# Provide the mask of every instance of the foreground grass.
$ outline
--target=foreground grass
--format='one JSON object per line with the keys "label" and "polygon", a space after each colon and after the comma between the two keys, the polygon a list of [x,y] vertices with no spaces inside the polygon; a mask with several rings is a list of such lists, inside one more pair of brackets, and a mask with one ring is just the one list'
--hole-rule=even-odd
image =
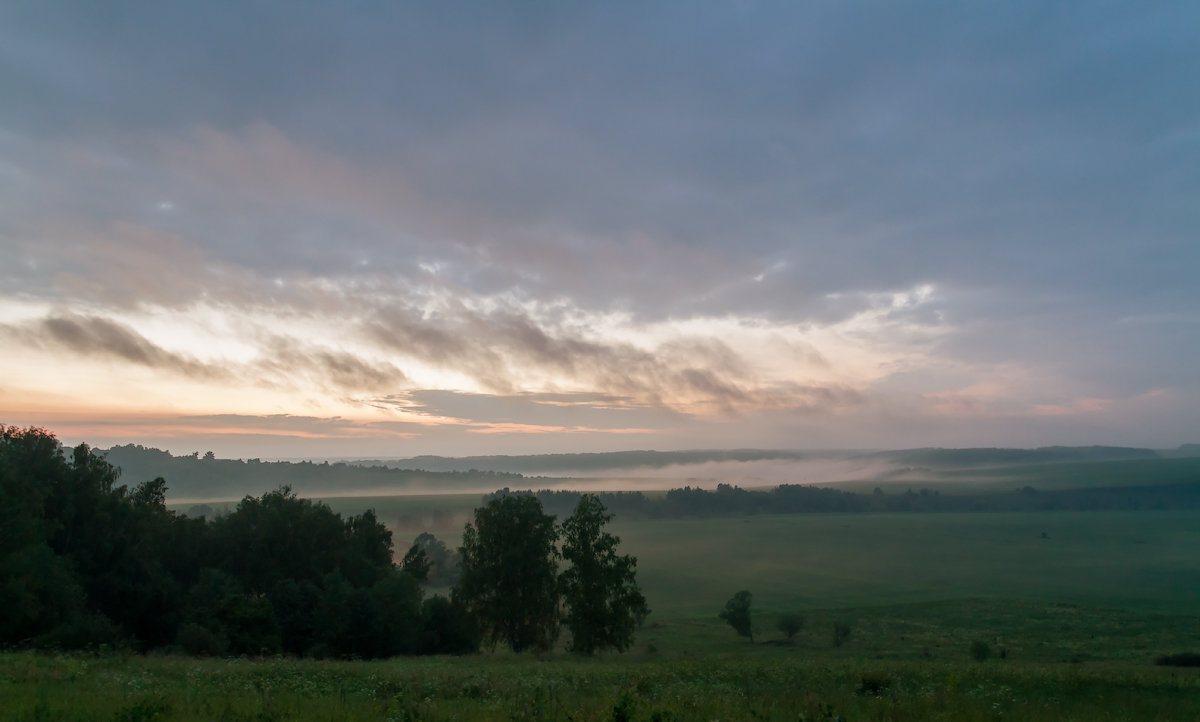
{"label": "foreground grass", "polygon": [[[761,516],[751,518],[616,521],[623,551],[639,557],[639,579],[654,611],[630,653],[582,660],[557,652],[543,659],[502,654],[360,663],[301,660],[198,660],[172,657],[0,655],[0,720],[589,720],[1032,720],[1200,720],[1200,670],[1153,667],[1156,655],[1200,650],[1199,511],[1081,513]],[[434,529],[453,545],[472,498],[345,499],[346,511],[377,506],[397,532]],[[741,587],[754,592],[756,645],[738,638],[715,617],[725,600]],[[807,623],[792,643],[784,643],[773,625],[782,612],[801,612]],[[831,632],[834,621],[851,625],[851,640],[835,647]],[[994,658],[976,663],[968,651],[975,641],[989,644]]]}
{"label": "foreground grass", "polygon": [[68,657],[15,653],[0,655],[0,707],[6,720],[583,720],[999,720],[1192,720],[1200,711],[1200,677],[1194,670],[1069,664],[1023,665],[995,660],[983,663],[902,662],[814,659],[772,652],[760,655],[713,655],[695,660],[612,657],[584,660],[555,657],[547,660],[519,659],[508,655],[354,663],[299,660],[199,660],[165,657]]}
{"label": "foreground grass", "polygon": [[[868,608],[811,610],[795,639],[782,640],[770,615],[757,615],[757,643],[751,643],[714,618],[665,620],[643,628],[630,652],[582,660],[559,650],[542,657],[496,652],[472,656],[347,662],[283,659],[194,659],[169,656],[0,654],[0,719],[136,722],[147,720],[426,720],[679,720],[893,720],[1054,720],[1200,720],[1200,669],[1155,667],[1152,661],[1161,654],[1200,648],[1200,618],[1008,599],[972,599]],[[851,639],[835,646],[831,632],[834,619],[851,625]],[[973,643],[987,644],[992,657],[977,662],[969,652]]]}

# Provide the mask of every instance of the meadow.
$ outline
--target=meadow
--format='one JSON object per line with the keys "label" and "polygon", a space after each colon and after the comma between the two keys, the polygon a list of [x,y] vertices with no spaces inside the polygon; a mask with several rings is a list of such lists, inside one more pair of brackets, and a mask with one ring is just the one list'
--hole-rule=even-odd
{"label": "meadow", "polygon": [[[579,660],[560,649],[540,657],[497,651],[472,656],[344,662],[285,659],[192,659],[174,656],[1,654],[0,705],[5,720],[292,720],[753,720],[1200,720],[1200,669],[1155,666],[1159,655],[1200,649],[1200,511],[1096,512],[764,515],[739,518],[613,521],[624,551],[639,557],[638,576],[652,610],[629,652]],[[342,514],[373,508],[394,531],[397,549],[426,529],[453,546],[479,495],[327,499]],[[754,593],[755,642],[739,637],[715,615],[739,588]],[[791,640],[775,628],[781,613],[803,615],[804,625]],[[849,627],[849,639],[834,643],[834,623]]]}
{"label": "meadow", "polygon": [[[817,514],[761,515],[731,518],[614,520],[609,528],[622,539],[622,551],[638,558],[639,581],[657,618],[706,618],[713,615],[733,592],[747,588],[755,594],[755,607],[769,613],[811,609],[835,609],[978,598],[1038,600],[1171,614],[1187,614],[1200,609],[1200,510],[1153,511]],[[480,495],[326,498],[332,509],[348,515],[372,508],[393,533],[396,548],[403,550],[419,532],[429,531],[454,547]]]}
{"label": "meadow", "polygon": [[320,662],[308,660],[200,660],[165,657],[53,657],[18,654],[0,655],[0,693],[6,720],[199,720],[829,720],[1027,720],[1031,721],[1194,720],[1200,706],[1200,684],[1194,670],[1070,664],[1013,664],[996,660],[981,663],[895,662],[860,659],[825,660],[798,650],[758,645],[735,652],[715,652],[696,659],[655,659],[640,655],[581,660],[557,657],[517,659],[509,655],[361,662]]}

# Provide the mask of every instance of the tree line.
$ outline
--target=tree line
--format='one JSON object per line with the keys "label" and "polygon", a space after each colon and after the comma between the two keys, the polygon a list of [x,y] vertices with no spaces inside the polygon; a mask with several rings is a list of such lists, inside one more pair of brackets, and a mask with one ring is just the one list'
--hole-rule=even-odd
{"label": "tree line", "polygon": [[408,490],[424,488],[449,491],[491,489],[526,478],[519,474],[485,470],[437,471],[391,468],[380,462],[373,464],[340,462],[284,461],[264,461],[260,459],[219,459],[211,451],[177,456],[162,450],[130,444],[111,447],[104,453],[106,460],[129,476],[136,478],[153,478],[159,476],[169,479],[176,496],[211,498],[227,498],[254,491],[267,491],[285,483],[299,493],[328,494],[333,490],[370,491]]}
{"label": "tree line", "polygon": [[51,433],[0,425],[0,610],[0,647],[169,649],[204,655],[298,655],[345,658],[372,658],[408,654],[465,653],[502,641],[515,650],[548,648],[564,625],[571,634],[570,650],[582,653],[628,648],[636,622],[648,611],[634,579],[636,560],[616,553],[617,539],[602,529],[611,517],[596,497],[581,497],[575,512],[559,526],[534,497],[513,496],[495,499],[478,510],[465,532],[457,583],[449,597],[426,596],[421,583],[454,557],[433,535],[424,535],[396,562],[390,532],[371,511],[345,518],[320,503],[301,498],[285,486],[257,497],[246,496],[233,511],[213,519],[188,517],[166,509],[167,482],[161,477],[130,487],[118,483],[119,471],[84,443],[67,453]]}
{"label": "tree line", "polygon": [[[1042,490],[1026,485],[1011,491],[950,494],[927,488],[885,492],[881,487],[868,494],[800,484],[784,484],[768,489],[747,489],[723,483],[711,490],[691,486],[669,490],[663,496],[652,496],[639,492],[600,492],[596,495],[610,510],[624,518],[674,518],[739,516],[761,514],[905,512],[989,512],[1187,509],[1200,508],[1200,460],[1177,460],[1191,465],[1190,480],[1120,486]],[[517,493],[535,495],[550,512],[559,512],[574,506],[582,492],[561,490],[513,491],[506,488],[483,498],[490,499],[498,495]]]}

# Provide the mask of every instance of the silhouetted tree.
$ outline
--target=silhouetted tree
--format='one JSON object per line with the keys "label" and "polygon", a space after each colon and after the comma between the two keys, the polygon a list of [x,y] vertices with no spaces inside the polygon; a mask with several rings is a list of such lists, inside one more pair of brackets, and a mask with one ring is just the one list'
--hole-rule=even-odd
{"label": "silhouetted tree", "polygon": [[462,559],[462,577],[451,597],[477,621],[483,639],[493,646],[501,640],[516,652],[528,649],[548,649],[556,639],[558,627],[557,551],[556,547],[557,533],[553,517],[545,514],[539,501],[533,496],[513,494],[497,498],[475,511],[474,522],[466,525],[460,552]]}
{"label": "silhouetted tree", "polygon": [[402,570],[410,575],[419,582],[423,582],[427,580],[431,569],[431,564],[426,552],[417,545],[413,544],[403,558],[401,565]]}
{"label": "silhouetted tree", "polygon": [[440,595],[435,595],[424,602],[422,613],[422,628],[418,651],[422,654],[464,654],[478,651],[480,642],[478,626],[475,621],[461,605]]}
{"label": "silhouetted tree", "polygon": [[725,607],[718,616],[729,624],[741,636],[748,637],[753,643],[753,635],[751,613],[752,594],[746,590],[741,590],[727,601]]}
{"label": "silhouetted tree", "polygon": [[567,607],[565,622],[572,635],[571,651],[582,654],[590,654],[610,648],[623,651],[631,644],[634,631],[638,623],[648,612],[646,601],[636,583],[636,559],[631,556],[617,554],[618,537],[603,531],[603,527],[613,517],[595,495],[583,494],[574,512],[562,525],[562,557],[572,565],[560,575],[560,587]]}
{"label": "silhouetted tree", "polygon": [[416,537],[412,544],[423,552],[429,563],[429,571],[426,581],[430,586],[447,587],[452,586],[457,583],[460,575],[460,558],[456,551],[448,549],[444,542],[438,539],[432,533],[424,532]]}
{"label": "silhouetted tree", "polygon": [[785,635],[787,639],[791,640],[794,636],[803,626],[805,621],[803,616],[797,613],[785,613],[779,617],[778,625],[778,629]]}

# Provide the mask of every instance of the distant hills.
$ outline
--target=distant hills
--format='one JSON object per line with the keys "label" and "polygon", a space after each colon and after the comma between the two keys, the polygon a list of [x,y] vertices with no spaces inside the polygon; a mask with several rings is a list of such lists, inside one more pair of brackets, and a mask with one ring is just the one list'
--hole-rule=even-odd
{"label": "distant hills", "polygon": [[[1151,449],[1105,446],[1068,447],[1064,446],[1052,446],[1032,449],[993,448],[968,448],[960,449],[926,448],[881,452],[875,455],[897,463],[956,468],[977,466],[1079,462],[1122,461],[1136,459],[1151,459],[1164,458],[1164,453]],[[1200,445],[1189,445],[1198,447],[1196,456],[1200,456]]]}
{"label": "distant hills", "polygon": [[104,453],[108,462],[121,470],[121,480],[131,486],[161,476],[167,481],[169,497],[175,499],[237,499],[247,495],[259,495],[287,484],[300,496],[336,496],[360,494],[419,493],[424,492],[434,494],[490,490],[519,483],[525,479],[523,475],[483,470],[437,472],[338,462],[231,460],[197,455],[174,456],[165,451],[134,445],[112,447]]}
{"label": "distant hills", "polygon": [[906,466],[953,468],[1072,462],[1092,462],[1168,458],[1200,457],[1200,444],[1187,444],[1172,450],[1157,450],[1131,447],[1093,446],[1074,447],[1054,446],[1031,449],[996,448],[923,448],[881,451],[800,451],[746,449],[726,450],[655,451],[645,450],[597,453],[471,456],[463,457],[421,456],[389,460],[367,460],[350,462],[357,464],[438,471],[492,470],[524,474],[611,471],[618,471],[642,468],[653,469],[720,462],[846,460],[879,460]]}
{"label": "distant hills", "polygon": [[659,469],[671,466],[692,465],[719,462],[743,462],[777,460],[803,460],[834,452],[807,452],[772,450],[739,449],[733,450],[656,451],[644,450],[612,452],[527,455],[503,455],[459,457],[423,456],[391,460],[369,460],[352,462],[357,464],[387,466],[393,468],[417,468],[432,471],[454,471],[487,470],[528,474],[572,472],[615,471],[643,468]]}
{"label": "distant hills", "polygon": [[993,479],[1007,484],[1010,479],[1042,488],[1074,488],[1172,483],[1200,480],[1200,444],[1189,444],[1169,451],[1105,446],[1068,447],[1058,446],[1030,449],[979,448],[957,449],[927,448],[887,451],[824,451],[750,450],[634,451],[599,453],[459,457],[423,456],[392,460],[322,461],[275,461],[218,459],[210,454],[175,456],[158,449],[134,445],[117,446],[105,451],[108,461],[122,470],[122,480],[132,485],[160,476],[167,480],[171,499],[233,499],[260,494],[286,484],[303,496],[337,496],[358,494],[487,492],[504,487],[542,488],[569,485],[573,474],[585,476],[608,472],[614,477],[637,475],[638,471],[678,468],[679,483],[664,477],[661,489],[679,485],[703,465],[771,462],[796,463],[797,481],[803,481],[802,471],[808,462],[861,461],[863,473],[849,473],[844,479],[860,481],[926,478],[943,482],[959,479]]}

